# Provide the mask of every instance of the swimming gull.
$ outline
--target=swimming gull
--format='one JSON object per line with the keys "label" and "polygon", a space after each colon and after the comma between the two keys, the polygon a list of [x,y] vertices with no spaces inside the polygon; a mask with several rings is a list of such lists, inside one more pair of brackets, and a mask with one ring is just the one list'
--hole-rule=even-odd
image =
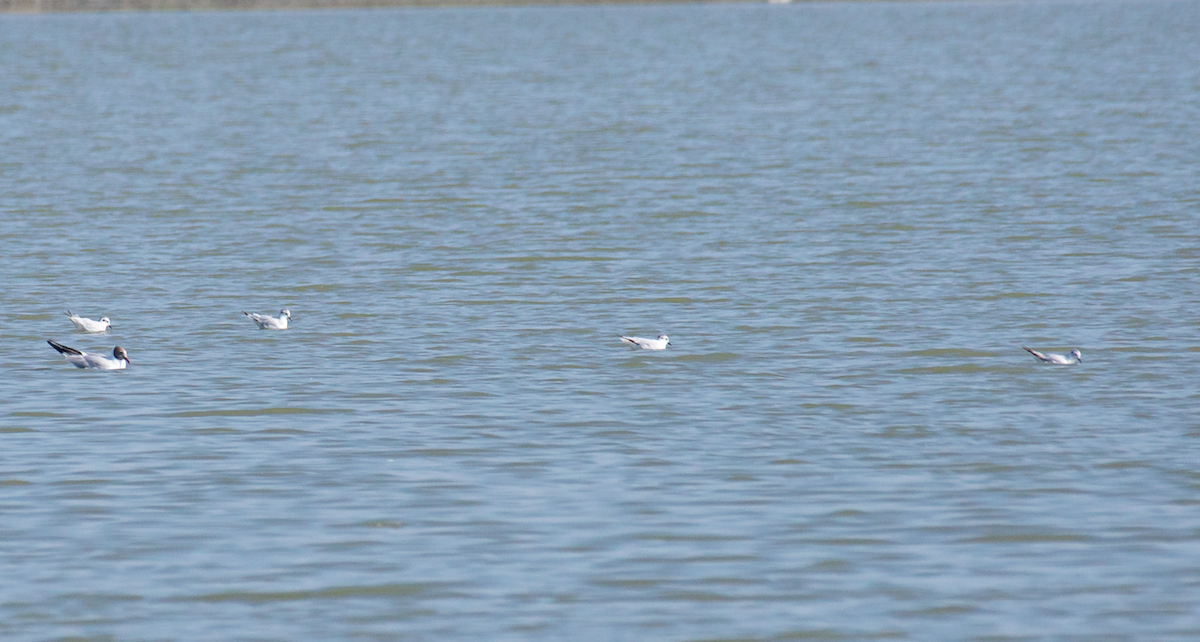
{"label": "swimming gull", "polygon": [[1073,365],[1082,363],[1081,352],[1077,349],[1072,349],[1068,356],[1052,353],[1044,353],[1022,346],[1022,348],[1030,353],[1039,360],[1045,363],[1060,365]]}
{"label": "swimming gull", "polygon": [[88,318],[78,316],[67,310],[66,314],[74,325],[80,330],[87,332],[94,333],[103,332],[109,329],[112,325],[108,317],[103,317],[98,321]]}
{"label": "swimming gull", "polygon": [[258,325],[260,329],[281,330],[287,329],[288,325],[288,320],[292,318],[289,309],[282,309],[278,318],[265,315],[250,313],[243,311],[244,314]]}
{"label": "swimming gull", "polygon": [[670,344],[668,336],[664,334],[658,336],[657,339],[651,339],[636,337],[620,336],[621,341],[640,348],[648,350],[664,350]]}
{"label": "swimming gull", "polygon": [[119,346],[113,348],[113,357],[97,354],[90,354],[58,343],[52,340],[47,340],[49,344],[66,358],[68,362],[79,368],[108,370],[125,369],[130,363],[125,349]]}

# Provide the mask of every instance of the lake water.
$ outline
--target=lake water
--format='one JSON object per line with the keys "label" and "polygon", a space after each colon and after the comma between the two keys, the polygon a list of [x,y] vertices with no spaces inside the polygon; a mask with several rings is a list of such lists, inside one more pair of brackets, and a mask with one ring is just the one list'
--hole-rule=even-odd
{"label": "lake water", "polygon": [[[762,4],[0,16],[0,640],[590,640],[1192,640],[1200,638],[1200,43],[1200,2]],[[93,352],[125,346],[133,365],[122,372],[77,371],[44,343],[49,338]],[[287,332],[259,331],[240,311],[274,313],[286,306],[295,319]],[[1078,367],[1041,366],[1020,347],[1083,352]],[[114,320],[108,336],[77,333],[63,311]],[[671,336],[667,352],[629,350],[616,335]]]}

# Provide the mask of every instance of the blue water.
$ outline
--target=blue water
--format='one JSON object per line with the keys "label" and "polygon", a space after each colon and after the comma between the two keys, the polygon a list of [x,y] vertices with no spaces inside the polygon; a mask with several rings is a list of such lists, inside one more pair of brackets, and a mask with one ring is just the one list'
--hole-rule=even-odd
{"label": "blue water", "polygon": [[[1140,2],[759,4],[0,16],[0,640],[1193,640],[1200,636],[1200,365],[1200,185],[1194,176],[1200,155],[1200,3]],[[119,372],[76,371],[45,343],[48,338],[92,352],[126,347],[133,365]],[[1084,354],[1080,367],[1041,366],[1020,347]],[[616,336],[665,334],[674,345],[664,353],[630,350]],[[259,331],[241,312],[293,312],[288,331]],[[63,311],[114,321],[105,336],[76,332]]]}

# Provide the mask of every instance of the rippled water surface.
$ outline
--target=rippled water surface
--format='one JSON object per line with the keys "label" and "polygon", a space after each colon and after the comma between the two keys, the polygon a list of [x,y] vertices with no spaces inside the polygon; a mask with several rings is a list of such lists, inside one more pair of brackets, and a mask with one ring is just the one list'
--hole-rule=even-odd
{"label": "rippled water surface", "polygon": [[[1200,54],[1198,2],[963,3],[949,2],[0,16],[0,638],[7,640],[1192,640],[1200,638],[1200,290]],[[76,371],[44,343],[48,338],[95,352],[125,346],[134,364],[123,372]],[[288,308],[295,322],[287,332],[260,331],[241,314]],[[1084,353],[1078,367],[1039,366],[1020,346]],[[114,320],[107,336],[77,333],[62,312]],[[667,352],[630,351],[616,335],[671,336]]]}

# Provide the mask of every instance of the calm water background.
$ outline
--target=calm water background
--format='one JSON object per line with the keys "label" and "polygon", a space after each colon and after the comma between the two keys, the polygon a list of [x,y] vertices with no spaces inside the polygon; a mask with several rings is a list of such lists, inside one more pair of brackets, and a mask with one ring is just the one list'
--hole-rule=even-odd
{"label": "calm water background", "polygon": [[[1200,636],[1200,215],[1200,2],[660,6],[19,16],[0,16],[0,638],[7,640],[1192,640]],[[126,346],[134,365],[123,372],[76,371],[44,343],[49,337],[90,351]],[[275,312],[286,305],[295,317],[288,332],[259,332],[239,311]],[[1021,347],[1084,351],[1080,368],[1042,367]],[[615,335],[665,333],[675,345],[663,354],[627,350]],[[109,336],[78,334],[62,313],[113,317]]]}

